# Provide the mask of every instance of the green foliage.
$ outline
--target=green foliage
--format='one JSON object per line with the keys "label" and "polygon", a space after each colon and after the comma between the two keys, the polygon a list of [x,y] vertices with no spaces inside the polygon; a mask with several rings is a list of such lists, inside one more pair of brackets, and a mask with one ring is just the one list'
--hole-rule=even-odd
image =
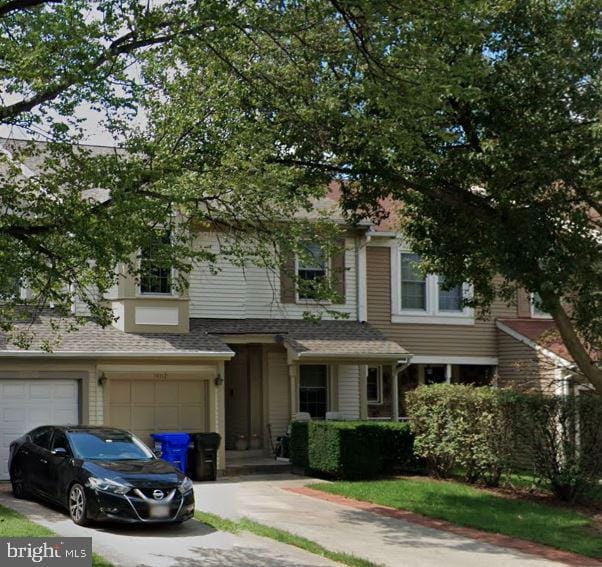
{"label": "green foliage", "polygon": [[408,408],[415,437],[414,452],[426,460],[431,470],[436,476],[447,477],[455,468],[463,471],[468,482],[482,481],[490,485],[497,485],[503,472],[531,470],[540,483],[544,481],[559,498],[572,501],[587,494],[602,477],[602,399],[596,395],[586,395],[561,397],[526,394],[486,387],[441,384],[419,388],[408,395]]}
{"label": "green foliage", "polygon": [[[224,9],[224,24],[209,37],[181,40],[177,49],[151,57],[144,69],[146,79],[164,96],[159,103],[150,95],[147,106],[158,133],[174,121],[173,138],[181,134],[190,155],[226,165],[227,181],[236,185],[270,179],[277,188],[294,172],[303,187],[336,178],[341,184],[344,205],[352,221],[364,216],[381,219],[383,196],[403,201],[403,232],[414,250],[422,256],[425,270],[443,275],[450,286],[469,282],[475,293],[466,301],[486,312],[495,298],[513,299],[519,286],[540,294],[543,308],[558,318],[570,312],[569,326],[592,346],[599,347],[602,336],[600,210],[600,143],[599,110],[601,106],[598,0],[534,2],[365,2],[313,2],[259,3],[240,11]],[[602,393],[602,376],[584,353],[574,359]]]}
{"label": "green foliage", "polygon": [[602,477],[602,400],[599,396],[586,394],[576,397],[555,397],[534,395],[526,396],[507,393],[504,400],[511,413],[513,433],[520,447],[525,449],[531,458],[530,467],[538,478],[548,482],[552,491],[561,499],[571,501],[587,496],[597,485]]}
{"label": "green foliage", "polygon": [[468,385],[439,384],[426,387],[421,387],[408,394],[407,402],[412,430],[415,435],[414,451],[426,460],[433,474],[442,477],[448,477],[454,468],[459,467],[464,470],[468,483],[482,480],[491,485],[497,485],[504,470],[508,467],[511,448],[510,437],[504,416],[504,409],[500,403],[499,390],[487,387],[478,388]]}
{"label": "green foliage", "polygon": [[412,450],[412,436],[408,425],[401,423],[387,423],[312,421],[306,423],[296,422],[292,424],[290,449],[291,453],[291,462],[295,465],[305,468],[315,474],[339,478],[372,478],[380,475],[403,471],[408,472],[417,472],[420,468],[420,464],[414,456]]}
{"label": "green foliage", "polygon": [[295,421],[291,423],[290,444],[289,442],[290,460],[292,465],[303,469],[307,469],[309,464],[308,457],[308,446],[309,422]]}

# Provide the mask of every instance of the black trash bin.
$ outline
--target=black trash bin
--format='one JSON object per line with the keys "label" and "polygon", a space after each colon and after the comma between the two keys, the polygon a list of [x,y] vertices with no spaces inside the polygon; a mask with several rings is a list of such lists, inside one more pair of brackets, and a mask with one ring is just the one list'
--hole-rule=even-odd
{"label": "black trash bin", "polygon": [[189,433],[191,442],[188,457],[188,474],[192,479],[197,481],[216,480],[217,476],[217,454],[221,439],[219,433],[198,433]]}

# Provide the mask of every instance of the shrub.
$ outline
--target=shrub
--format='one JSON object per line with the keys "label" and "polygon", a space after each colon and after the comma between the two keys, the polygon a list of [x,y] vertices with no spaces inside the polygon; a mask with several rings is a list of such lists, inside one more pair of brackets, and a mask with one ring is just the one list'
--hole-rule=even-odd
{"label": "shrub", "polygon": [[483,481],[490,485],[498,485],[503,470],[508,467],[510,451],[510,432],[504,415],[507,408],[501,402],[498,390],[488,387],[476,387],[469,385],[458,385],[440,384],[431,386],[423,386],[408,394],[407,404],[412,430],[415,436],[414,445],[414,452],[425,459],[432,473],[439,477],[447,477],[456,466],[464,471],[467,482]]}
{"label": "shrub", "polygon": [[531,459],[531,468],[539,479],[548,481],[554,494],[563,500],[572,501],[584,495],[597,484],[602,476],[602,398],[596,395],[583,395],[575,397],[556,397],[537,395],[525,395],[506,393],[504,403],[511,409],[513,433],[517,441],[527,452]]}
{"label": "shrub", "polygon": [[291,461],[294,465],[302,467],[317,475],[338,478],[349,479],[370,478],[399,471],[412,472],[419,470],[420,463],[415,459],[412,450],[413,440],[409,425],[401,423],[311,421],[307,423],[293,423],[291,430]]}
{"label": "shrub", "polygon": [[304,469],[308,469],[308,430],[309,422],[304,422],[296,421],[291,423],[291,429],[289,449],[290,459],[292,465]]}

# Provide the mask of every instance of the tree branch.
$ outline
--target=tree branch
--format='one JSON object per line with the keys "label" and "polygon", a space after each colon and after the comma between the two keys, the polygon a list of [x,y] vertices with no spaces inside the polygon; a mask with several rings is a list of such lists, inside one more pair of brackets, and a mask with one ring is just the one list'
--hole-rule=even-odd
{"label": "tree branch", "polygon": [[0,18],[5,16],[12,12],[31,8],[46,4],[58,4],[62,2],[62,0],[13,0],[0,5]]}

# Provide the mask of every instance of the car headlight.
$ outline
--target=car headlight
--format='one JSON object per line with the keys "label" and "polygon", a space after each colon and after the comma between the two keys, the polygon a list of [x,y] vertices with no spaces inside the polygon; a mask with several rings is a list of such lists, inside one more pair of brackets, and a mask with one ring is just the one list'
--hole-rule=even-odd
{"label": "car headlight", "polygon": [[185,477],[181,484],[179,486],[179,491],[183,494],[193,489],[193,483],[191,479],[187,477]]}
{"label": "car headlight", "polygon": [[126,494],[131,488],[131,486],[116,481],[111,479],[105,479],[93,477],[88,478],[88,486],[93,489],[105,492],[122,495]]}

